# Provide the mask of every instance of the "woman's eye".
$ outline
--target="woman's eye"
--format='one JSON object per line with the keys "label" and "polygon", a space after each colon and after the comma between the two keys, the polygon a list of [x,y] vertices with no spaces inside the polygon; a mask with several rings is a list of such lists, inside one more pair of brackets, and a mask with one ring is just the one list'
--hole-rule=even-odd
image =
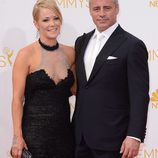
{"label": "woman's eye", "polygon": [[47,20],[49,19],[45,19],[41,21],[46,22],[49,21]]}
{"label": "woman's eye", "polygon": [[59,17],[54,17],[54,20],[59,20]]}

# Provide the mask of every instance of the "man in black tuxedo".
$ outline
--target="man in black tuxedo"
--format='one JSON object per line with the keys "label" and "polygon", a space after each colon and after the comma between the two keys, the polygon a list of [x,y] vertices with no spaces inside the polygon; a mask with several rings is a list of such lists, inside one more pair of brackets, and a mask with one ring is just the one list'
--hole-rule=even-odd
{"label": "man in black tuxedo", "polygon": [[117,22],[117,17],[119,10],[118,0],[90,0],[89,4],[90,14],[96,27],[96,29],[78,38],[75,43],[76,57],[76,71],[77,83],[76,106],[73,118],[73,122],[76,145],[76,150],[75,154],[77,158],[132,158],[138,154],[140,143],[144,140],[146,129],[147,113],[148,109],[149,97],[148,93],[149,89],[148,54],[145,44],[141,40],[122,29],[120,25]]}

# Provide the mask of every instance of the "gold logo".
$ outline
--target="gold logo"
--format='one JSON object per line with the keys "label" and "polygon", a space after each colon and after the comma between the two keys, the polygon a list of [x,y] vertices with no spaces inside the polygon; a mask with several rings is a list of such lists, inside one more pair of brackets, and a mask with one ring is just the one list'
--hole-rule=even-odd
{"label": "gold logo", "polygon": [[12,58],[14,51],[10,49],[7,47],[5,47],[2,51],[1,53],[0,51],[0,68],[3,68],[7,66],[7,65],[12,66]]}
{"label": "gold logo", "polygon": [[158,59],[158,52],[156,52],[156,51],[151,49],[151,50],[148,51],[148,56],[149,54],[148,58],[149,56],[149,61],[156,61],[154,60]]}
{"label": "gold logo", "polygon": [[158,89],[156,89],[156,91],[152,93],[150,98],[151,104],[152,109],[158,109]]}
{"label": "gold logo", "polygon": [[150,0],[149,2],[149,6],[152,7],[158,7],[158,0]]}
{"label": "gold logo", "polygon": [[151,100],[151,101],[156,102],[158,101],[158,88],[156,91],[152,93]]}
{"label": "gold logo", "polygon": [[154,147],[156,148],[149,148],[145,145],[143,145],[141,144],[138,155],[137,154],[136,158],[158,158],[157,155],[158,157],[158,148]]}
{"label": "gold logo", "polygon": [[155,148],[148,150],[144,150],[144,158],[157,158],[158,154],[158,149],[156,148]]}
{"label": "gold logo", "polygon": [[86,7],[87,9],[88,5],[88,1],[90,0],[56,0],[57,4],[62,7],[65,8],[70,8],[68,7],[75,8],[82,8]]}

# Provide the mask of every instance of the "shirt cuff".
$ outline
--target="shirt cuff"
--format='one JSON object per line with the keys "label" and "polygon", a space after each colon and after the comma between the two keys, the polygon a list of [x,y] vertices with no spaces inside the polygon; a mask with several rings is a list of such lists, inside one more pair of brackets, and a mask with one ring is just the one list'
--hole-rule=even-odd
{"label": "shirt cuff", "polygon": [[136,137],[130,136],[126,136],[128,137],[136,140],[140,142],[141,142],[141,139],[140,139]]}

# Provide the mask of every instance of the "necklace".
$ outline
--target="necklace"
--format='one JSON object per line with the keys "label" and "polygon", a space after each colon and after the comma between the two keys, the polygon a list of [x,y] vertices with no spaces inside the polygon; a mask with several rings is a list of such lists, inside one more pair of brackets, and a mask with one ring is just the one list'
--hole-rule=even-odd
{"label": "necklace", "polygon": [[41,42],[40,37],[38,41],[42,48],[43,48],[48,51],[53,51],[59,48],[59,43],[57,41],[56,45],[50,46],[45,44]]}

